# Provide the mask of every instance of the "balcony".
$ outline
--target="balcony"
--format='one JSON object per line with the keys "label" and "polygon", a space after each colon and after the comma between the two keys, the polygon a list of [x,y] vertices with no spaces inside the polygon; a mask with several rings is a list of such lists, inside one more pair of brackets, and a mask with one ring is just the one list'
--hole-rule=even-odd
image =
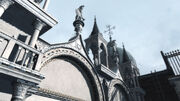
{"label": "balcony", "polygon": [[[8,23],[13,26],[14,26],[18,29],[19,29],[27,34],[32,35],[33,35],[34,31],[34,22],[38,19],[45,23],[46,24],[40,32],[40,36],[49,30],[58,23],[54,18],[50,15],[38,4],[33,1],[35,0],[13,0],[14,2],[3,14],[1,18],[4,21]],[[15,12],[17,13],[14,13]]]}
{"label": "balcony", "polygon": [[2,32],[0,32],[0,68],[0,73],[2,73],[6,75],[12,76],[15,78],[25,79],[25,80],[33,82],[38,83],[45,77],[39,73],[39,72],[35,70],[36,68],[36,67],[40,66],[40,64],[42,53],[31,47],[27,45],[21,41],[9,36]]}
{"label": "balcony", "polygon": [[106,77],[108,78],[106,79],[110,79],[117,78],[117,74],[112,71],[108,68],[102,64],[100,65],[99,65],[97,69],[100,74]]}

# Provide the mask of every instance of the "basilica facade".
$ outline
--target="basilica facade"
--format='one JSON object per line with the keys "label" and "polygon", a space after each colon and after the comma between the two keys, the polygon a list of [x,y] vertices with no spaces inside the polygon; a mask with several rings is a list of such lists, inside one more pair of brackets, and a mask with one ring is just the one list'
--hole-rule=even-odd
{"label": "basilica facade", "polygon": [[[124,45],[121,47],[117,47],[117,42],[110,37],[110,41],[105,40],[98,27],[96,17],[94,20],[94,25],[92,30],[87,39],[83,40],[81,36],[83,28],[85,25],[82,13],[83,9],[83,5],[76,9],[76,15],[73,23],[76,35],[67,42],[54,44],[50,44],[38,37],[43,34],[55,26],[58,22],[46,12],[49,0],[45,0],[42,8],[39,6],[43,0],[0,0],[0,72],[0,101],[144,101],[144,91],[140,86],[138,81],[139,71],[135,60],[131,54],[126,50]],[[90,55],[92,52],[93,60],[90,59]],[[84,40],[85,45],[83,43]]]}

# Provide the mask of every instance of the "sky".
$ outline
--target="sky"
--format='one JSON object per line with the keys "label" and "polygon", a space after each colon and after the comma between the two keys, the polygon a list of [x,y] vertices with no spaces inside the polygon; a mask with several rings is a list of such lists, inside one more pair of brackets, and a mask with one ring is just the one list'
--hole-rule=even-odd
{"label": "sky", "polygon": [[125,45],[125,48],[131,53],[136,60],[139,69],[141,74],[145,74],[149,73],[154,70],[158,71],[166,68],[164,62],[160,53],[160,51],[167,52],[177,49],[179,49],[180,43],[180,0],[50,0],[50,3],[47,12],[57,20],[59,23],[50,30],[40,37],[51,44],[56,43],[67,42],[70,38],[74,36],[74,28],[72,24],[74,20],[75,16],[75,9],[81,5],[85,5],[85,8],[83,10],[83,16],[85,19],[85,25],[82,32],[82,38],[85,39],[90,35],[94,22],[94,16],[96,16],[98,26],[100,31],[103,35],[105,39],[109,41],[109,36],[104,32],[106,29],[106,25],[111,25],[117,27],[113,31],[112,37],[118,45],[118,47],[122,47],[122,41]]}

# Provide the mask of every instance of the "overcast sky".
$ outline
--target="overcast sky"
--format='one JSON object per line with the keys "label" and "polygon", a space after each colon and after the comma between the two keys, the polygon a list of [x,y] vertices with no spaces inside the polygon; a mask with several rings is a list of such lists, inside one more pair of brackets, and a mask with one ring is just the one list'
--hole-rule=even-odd
{"label": "overcast sky", "polygon": [[74,29],[72,24],[74,20],[75,16],[75,9],[82,5],[86,5],[83,11],[83,15],[85,19],[85,26],[83,29],[82,36],[85,40],[89,35],[91,33],[94,21],[94,16],[96,15],[98,27],[101,32],[108,41],[109,41],[108,35],[103,33],[106,29],[106,25],[111,24],[109,25],[116,26],[116,29],[113,31],[114,35],[112,36],[116,41],[118,43],[118,47],[122,47],[122,42],[124,43],[127,50],[132,54],[136,61],[142,75],[143,74],[150,73],[150,71],[159,70],[165,69],[165,65],[159,51],[164,50],[162,51],[166,52],[177,49],[179,49],[180,43],[180,0],[50,0],[49,8],[48,8],[47,12],[51,14],[59,23],[53,28],[42,36],[40,37],[48,42],[53,43],[67,42],[74,34]]}

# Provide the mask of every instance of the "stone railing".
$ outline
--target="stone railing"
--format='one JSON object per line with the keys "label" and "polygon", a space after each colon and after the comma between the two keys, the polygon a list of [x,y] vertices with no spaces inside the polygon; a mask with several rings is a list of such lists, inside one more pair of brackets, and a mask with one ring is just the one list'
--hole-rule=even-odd
{"label": "stone railing", "polygon": [[[18,40],[13,37],[7,35],[2,32],[0,32],[0,56],[1,60],[6,60],[6,64],[5,62],[6,65],[8,60],[12,65],[12,63],[23,67],[30,68],[31,70],[35,70],[36,67],[40,65],[41,54],[42,53],[33,48],[27,45],[21,41]],[[2,63],[5,61],[0,61]]]}

